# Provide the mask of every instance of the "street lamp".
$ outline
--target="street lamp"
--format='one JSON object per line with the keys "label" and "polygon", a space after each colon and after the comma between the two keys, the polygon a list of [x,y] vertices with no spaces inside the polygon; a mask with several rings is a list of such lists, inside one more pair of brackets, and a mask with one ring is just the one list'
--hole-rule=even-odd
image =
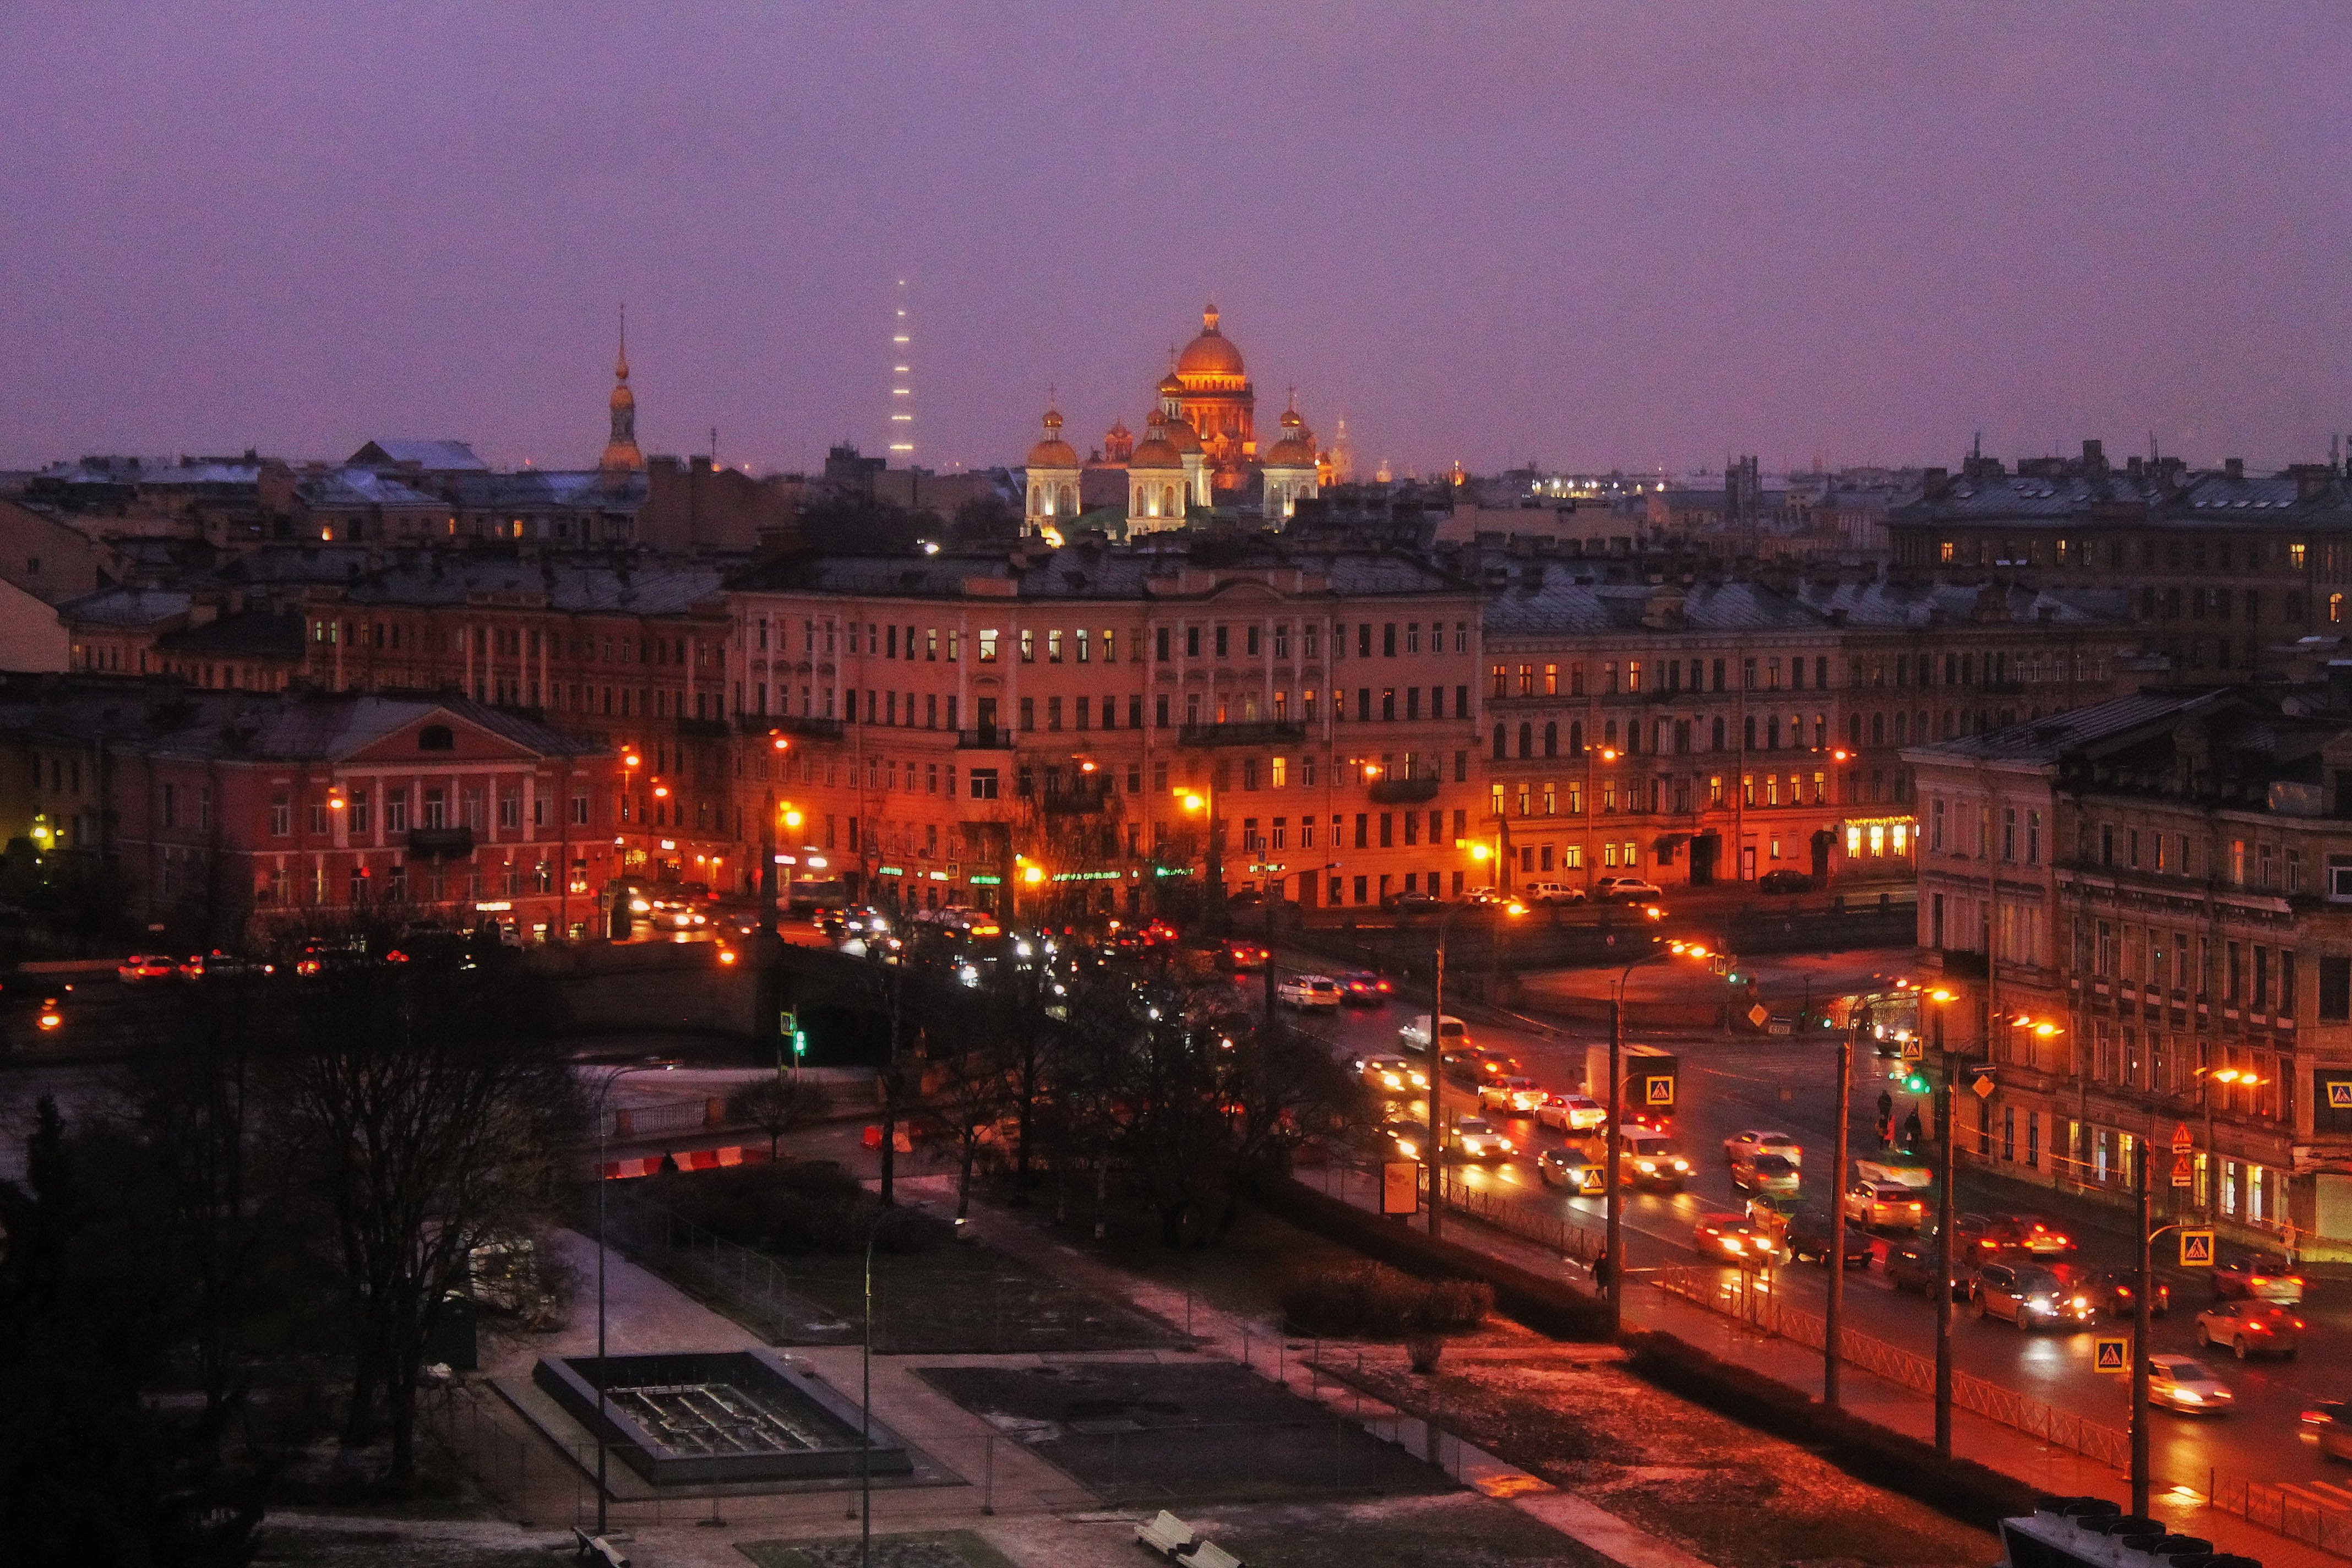
{"label": "street lamp", "polygon": [[642,1064],[620,1067],[604,1076],[599,1086],[596,1100],[598,1153],[595,1173],[597,1198],[597,1317],[596,1382],[598,1418],[596,1431],[597,1487],[596,1535],[604,1536],[607,1527],[607,1438],[606,1397],[607,1383],[606,1206],[605,1203],[607,1134],[610,1122],[609,1099],[612,1087],[622,1078],[635,1073],[668,1070],[668,1065]]}
{"label": "street lamp", "polygon": [[1222,930],[1223,903],[1220,848],[1213,785],[1204,785],[1197,789],[1189,786],[1180,787],[1173,792],[1181,809],[1186,812],[1201,814],[1203,821],[1205,840],[1204,878],[1209,901],[1210,922],[1213,933]]}
{"label": "street lamp", "polygon": [[2205,1153],[2206,1164],[2200,1206],[2204,1218],[2210,1224],[2215,1207],[2215,1190],[2219,1181],[2220,1166],[2215,1142],[2213,1094],[2211,1085],[2218,1082],[2225,1087],[2242,1084],[2250,1088],[2257,1087],[2266,1081],[2252,1070],[2233,1068],[2201,1068],[2198,1069],[2205,1131]]}

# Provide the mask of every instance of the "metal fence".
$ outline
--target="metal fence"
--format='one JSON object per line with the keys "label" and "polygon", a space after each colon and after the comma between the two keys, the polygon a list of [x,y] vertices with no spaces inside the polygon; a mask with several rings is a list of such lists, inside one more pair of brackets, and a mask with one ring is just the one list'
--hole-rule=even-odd
{"label": "metal fence", "polygon": [[[1786,1339],[1818,1352],[1827,1344],[1826,1321],[1821,1316],[1788,1306],[1772,1291],[1769,1272],[1743,1270],[1728,1276],[1721,1269],[1669,1265],[1655,1270],[1652,1279],[1660,1289],[1744,1323],[1763,1333]],[[2121,1469],[2129,1467],[2129,1434],[2024,1395],[1990,1381],[1955,1371],[1952,1376],[1953,1405],[2049,1444]],[[1919,1394],[1932,1396],[1935,1385],[1934,1360],[1847,1328],[1841,1331],[1840,1360]]]}
{"label": "metal fence", "polygon": [[1444,1178],[1444,1194],[1447,1209],[1472,1217],[1586,1264],[1605,1252],[1605,1233],[1586,1227],[1554,1212],[1549,1212],[1494,1188],[1469,1185],[1449,1172]]}
{"label": "metal fence", "polygon": [[855,1343],[859,1330],[793,1289],[795,1268],[785,1260],[729,1240],[614,1184],[605,1184],[607,1241],[615,1251],[717,1301],[728,1313],[775,1343]]}
{"label": "metal fence", "polygon": [[2352,1494],[2324,1483],[2266,1482],[2216,1468],[2209,1473],[2208,1500],[2210,1507],[2336,1556],[2352,1558]]}

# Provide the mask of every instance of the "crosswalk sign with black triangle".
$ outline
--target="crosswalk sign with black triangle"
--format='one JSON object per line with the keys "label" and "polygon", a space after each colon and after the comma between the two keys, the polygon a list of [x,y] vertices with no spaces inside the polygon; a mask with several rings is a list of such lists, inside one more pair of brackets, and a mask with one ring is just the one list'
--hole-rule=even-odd
{"label": "crosswalk sign with black triangle", "polygon": [[2127,1340],[2121,1337],[2099,1337],[2095,1340],[2095,1371],[2104,1373],[2120,1373],[2128,1370]]}
{"label": "crosswalk sign with black triangle", "polygon": [[2211,1268],[2214,1261],[2213,1247],[2214,1235],[2213,1230],[2183,1228],[2179,1233],[2180,1247],[2179,1266],[2187,1268],[2194,1267]]}

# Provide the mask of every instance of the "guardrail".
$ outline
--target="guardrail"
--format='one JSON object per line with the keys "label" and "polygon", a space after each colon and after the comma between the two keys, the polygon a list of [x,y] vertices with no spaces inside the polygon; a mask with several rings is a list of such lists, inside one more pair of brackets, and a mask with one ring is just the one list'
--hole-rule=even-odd
{"label": "guardrail", "polygon": [[1446,1209],[1474,1218],[1586,1264],[1605,1251],[1605,1235],[1556,1215],[1538,1210],[1505,1194],[1489,1189],[1470,1187],[1448,1172],[1443,1184]]}
{"label": "guardrail", "polygon": [[2352,1493],[2324,1482],[2265,1482],[2218,1469],[2209,1472],[2208,1503],[2211,1508],[2339,1557],[2352,1557]]}
{"label": "guardrail", "polygon": [[[1825,1319],[1786,1305],[1772,1291],[1768,1272],[1743,1270],[1729,1278],[1719,1268],[1666,1265],[1651,1276],[1657,1288],[1770,1334],[1820,1352],[1828,1343]],[[1956,1371],[1951,1381],[1953,1405],[2052,1445],[2117,1468],[2129,1468],[2129,1434],[2032,1398],[1991,1382]],[[1934,1360],[1847,1328],[1841,1332],[1840,1360],[1919,1394],[1932,1396],[1935,1384]]]}

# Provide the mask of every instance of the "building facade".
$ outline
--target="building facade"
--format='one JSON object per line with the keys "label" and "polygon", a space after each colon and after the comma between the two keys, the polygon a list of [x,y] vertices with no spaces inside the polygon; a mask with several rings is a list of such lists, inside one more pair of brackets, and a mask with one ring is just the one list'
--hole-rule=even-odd
{"label": "building facade", "polygon": [[1990,1094],[1960,1097],[1958,1149],[1999,1173],[2128,1201],[2135,1152],[2146,1141],[2160,1210],[2209,1213],[2225,1235],[2286,1244],[2306,1256],[2352,1258],[2352,706],[2322,691],[2155,689],[2046,721],[1911,751],[1924,814],[1919,943],[1953,995],[1937,1031],[1955,1060],[1989,1065]]}

